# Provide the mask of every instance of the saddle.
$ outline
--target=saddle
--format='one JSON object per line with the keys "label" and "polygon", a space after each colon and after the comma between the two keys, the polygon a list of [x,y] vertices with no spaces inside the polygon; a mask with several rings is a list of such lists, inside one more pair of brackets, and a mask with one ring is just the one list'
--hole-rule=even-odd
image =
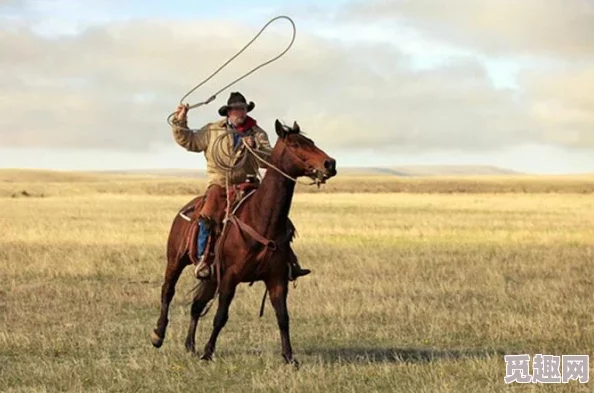
{"label": "saddle", "polygon": [[[200,214],[205,202],[205,194],[197,199],[193,205],[180,212],[180,216],[191,223],[187,236],[186,245],[190,259],[193,264],[198,264],[197,254],[198,250],[197,241],[199,233],[199,228],[198,221]],[[227,195],[229,202],[229,213],[238,206],[246,196],[259,187],[259,182],[252,181],[245,182],[230,186],[227,190]],[[211,233],[211,238],[208,242],[205,251],[206,255],[210,255],[214,249],[214,241],[217,240],[212,238],[220,231],[216,230]]]}
{"label": "saddle", "polygon": [[245,182],[232,186],[227,189],[227,191],[230,203],[230,210],[233,210],[246,196],[259,187],[259,182]]}
{"label": "saddle", "polygon": [[197,264],[199,262],[197,259],[197,241],[199,229],[198,220],[200,212],[205,202],[205,198],[206,197],[202,196],[196,200],[195,204],[191,206],[187,209],[179,213],[181,217],[182,217],[191,223],[186,237],[186,249],[193,264]]}

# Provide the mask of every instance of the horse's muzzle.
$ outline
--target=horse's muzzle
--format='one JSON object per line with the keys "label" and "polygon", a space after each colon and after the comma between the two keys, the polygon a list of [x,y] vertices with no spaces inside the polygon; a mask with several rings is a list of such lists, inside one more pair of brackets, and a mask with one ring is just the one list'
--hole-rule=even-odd
{"label": "horse's muzzle", "polygon": [[332,177],[336,176],[337,172],[336,167],[336,160],[331,158],[328,158],[328,159],[324,161],[324,168],[323,175],[325,179],[328,179]]}

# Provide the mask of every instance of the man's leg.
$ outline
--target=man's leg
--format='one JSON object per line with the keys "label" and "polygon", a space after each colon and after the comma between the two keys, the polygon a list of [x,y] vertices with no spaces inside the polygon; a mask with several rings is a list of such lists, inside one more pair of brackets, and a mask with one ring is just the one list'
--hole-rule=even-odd
{"label": "man's leg", "polygon": [[204,205],[199,215],[198,255],[200,263],[195,267],[195,275],[199,278],[204,279],[210,277],[210,271],[211,253],[213,252],[214,242],[213,238],[216,232],[215,226],[219,224],[224,216],[224,210],[226,206],[226,200],[225,189],[219,185],[213,184],[208,188]]}
{"label": "man's leg", "polygon": [[197,241],[197,254],[198,252],[197,259],[199,260],[199,264],[195,268],[195,274],[197,278],[208,278],[210,272],[210,268],[206,263],[206,257],[204,254],[206,250],[206,246],[211,232],[210,227],[207,223],[205,218],[201,217],[200,216],[198,224],[199,226]]}
{"label": "man's leg", "polygon": [[198,222],[199,228],[199,232],[197,240],[198,250],[198,260],[203,255],[205,250],[208,238],[210,234],[210,229],[207,224],[205,219],[201,217]]}

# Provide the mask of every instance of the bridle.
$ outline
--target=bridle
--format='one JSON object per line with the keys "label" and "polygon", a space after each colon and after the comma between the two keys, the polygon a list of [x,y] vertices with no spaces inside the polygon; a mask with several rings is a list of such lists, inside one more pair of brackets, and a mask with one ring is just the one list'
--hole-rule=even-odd
{"label": "bridle", "polygon": [[317,185],[318,187],[325,182],[325,179],[317,177],[318,170],[296,154],[286,143],[282,137],[279,142],[283,144],[282,153],[288,152],[293,158],[295,160],[305,168],[305,176],[309,177],[313,180],[312,183],[302,183],[296,178],[289,175],[274,165],[259,156],[253,148],[242,138],[242,141],[247,150],[258,160],[288,179],[296,183],[307,185]]}

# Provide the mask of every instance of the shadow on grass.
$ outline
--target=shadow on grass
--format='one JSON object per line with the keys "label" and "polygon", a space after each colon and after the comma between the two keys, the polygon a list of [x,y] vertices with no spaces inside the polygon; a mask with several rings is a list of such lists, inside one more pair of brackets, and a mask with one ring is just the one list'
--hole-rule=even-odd
{"label": "shadow on grass", "polygon": [[329,363],[380,363],[399,362],[420,363],[438,360],[479,359],[490,358],[504,355],[504,351],[496,350],[466,349],[448,349],[444,350],[415,348],[386,348],[364,347],[344,347],[342,348],[311,348],[300,351],[298,351],[308,356],[318,357],[321,361]]}

